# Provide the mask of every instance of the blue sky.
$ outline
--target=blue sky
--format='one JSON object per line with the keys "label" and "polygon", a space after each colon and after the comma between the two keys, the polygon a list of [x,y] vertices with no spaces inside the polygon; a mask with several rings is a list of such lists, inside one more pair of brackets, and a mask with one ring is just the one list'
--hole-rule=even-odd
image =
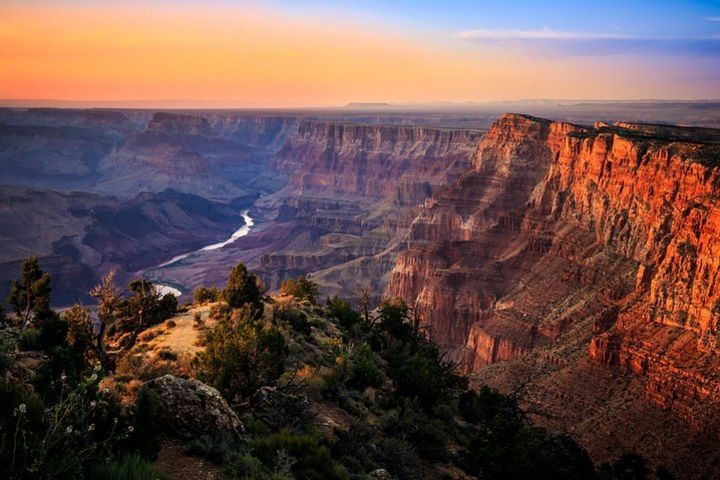
{"label": "blue sky", "polygon": [[720,1],[622,1],[614,0],[594,2],[553,0],[542,1],[397,0],[393,1],[361,0],[330,1],[326,0],[274,0],[270,3],[282,11],[315,17],[323,17],[329,22],[361,21],[374,22],[384,27],[413,31],[418,34],[436,37],[446,36],[477,44],[501,46],[535,55],[608,55],[622,54],[651,56],[694,55],[720,57]]}
{"label": "blue sky", "polygon": [[401,25],[429,29],[449,29],[462,30],[485,29],[515,29],[530,30],[546,28],[584,32],[606,33],[619,32],[647,36],[687,36],[720,34],[720,24],[707,19],[720,20],[720,2],[716,1],[592,1],[529,1],[411,0],[350,0],[340,1],[318,0],[274,0],[273,3],[286,9],[302,12],[322,13],[340,16],[366,16]]}

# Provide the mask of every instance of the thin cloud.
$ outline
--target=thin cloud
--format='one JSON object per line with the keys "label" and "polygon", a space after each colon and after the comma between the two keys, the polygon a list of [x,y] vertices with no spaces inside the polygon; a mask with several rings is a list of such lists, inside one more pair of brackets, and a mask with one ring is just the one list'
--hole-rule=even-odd
{"label": "thin cloud", "polygon": [[652,37],[613,33],[566,31],[559,31],[546,28],[538,30],[518,30],[512,29],[504,30],[478,29],[454,32],[453,37],[460,39],[486,45],[493,45],[537,54],[552,55],[608,55],[627,54],[644,55],[648,54],[659,55],[685,55],[692,54],[715,57],[720,56],[720,36],[716,35],[689,37]]}
{"label": "thin cloud", "polygon": [[709,22],[720,22],[720,17],[714,16],[716,17],[706,17],[705,20]]}
{"label": "thin cloud", "polygon": [[577,40],[596,40],[619,39],[630,39],[635,37],[621,34],[577,32],[567,31],[557,31],[549,29],[533,30],[500,30],[477,29],[473,30],[456,32],[455,36],[459,38],[475,40]]}

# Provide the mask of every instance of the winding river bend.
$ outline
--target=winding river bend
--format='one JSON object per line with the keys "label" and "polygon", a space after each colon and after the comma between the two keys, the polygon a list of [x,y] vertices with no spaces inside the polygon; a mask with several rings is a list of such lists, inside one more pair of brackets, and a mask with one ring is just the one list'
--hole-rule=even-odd
{"label": "winding river bend", "polygon": [[[148,269],[146,271],[161,269],[172,265],[180,261],[189,257],[193,257],[209,251],[217,250],[235,242],[240,238],[248,235],[254,225],[254,221],[249,215],[249,209],[240,213],[245,222],[239,229],[234,232],[230,237],[223,241],[205,246],[199,249],[176,256],[167,261],[156,266]],[[179,297],[183,293],[179,288],[158,282],[153,282],[161,295],[169,293]]]}

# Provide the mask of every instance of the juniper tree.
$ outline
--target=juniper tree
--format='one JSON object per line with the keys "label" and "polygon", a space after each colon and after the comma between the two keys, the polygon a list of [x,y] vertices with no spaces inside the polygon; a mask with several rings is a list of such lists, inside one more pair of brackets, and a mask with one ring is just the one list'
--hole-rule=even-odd
{"label": "juniper tree", "polygon": [[35,256],[30,256],[23,262],[21,278],[12,282],[11,292],[8,298],[8,302],[12,307],[21,322],[21,328],[25,329],[38,317],[46,315],[50,310],[51,279],[49,275],[40,269],[38,258]]}

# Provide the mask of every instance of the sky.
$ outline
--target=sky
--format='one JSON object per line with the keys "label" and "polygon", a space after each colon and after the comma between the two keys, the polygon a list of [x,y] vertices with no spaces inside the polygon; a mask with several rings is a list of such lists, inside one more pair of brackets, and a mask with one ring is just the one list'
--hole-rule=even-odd
{"label": "sky", "polygon": [[531,99],[720,99],[720,1],[610,1],[354,0],[205,0],[115,1],[67,0],[0,0],[0,97],[0,101],[37,99],[150,105],[154,103],[182,107],[290,107],[337,106],[352,102],[474,102]]}

